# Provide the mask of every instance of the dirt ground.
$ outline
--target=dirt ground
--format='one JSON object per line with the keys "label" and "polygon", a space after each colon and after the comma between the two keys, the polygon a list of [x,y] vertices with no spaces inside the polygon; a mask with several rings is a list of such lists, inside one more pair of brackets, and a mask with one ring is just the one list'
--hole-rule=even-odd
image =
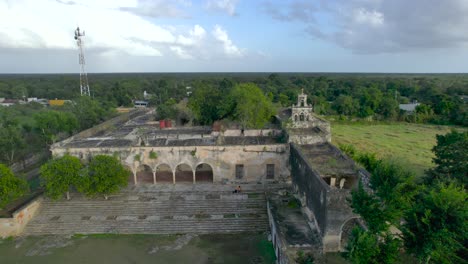
{"label": "dirt ground", "polygon": [[271,242],[266,241],[266,234],[237,234],[235,235],[104,235],[76,235],[72,237],[60,236],[45,236],[8,239],[0,240],[0,263],[65,263],[69,264],[78,263],[186,263],[194,264],[217,263],[249,263],[253,264],[268,263],[274,263],[274,254]]}

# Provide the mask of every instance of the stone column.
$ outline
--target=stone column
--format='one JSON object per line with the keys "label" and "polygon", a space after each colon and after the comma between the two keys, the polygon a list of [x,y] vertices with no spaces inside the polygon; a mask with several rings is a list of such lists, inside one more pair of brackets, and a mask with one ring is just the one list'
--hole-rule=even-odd
{"label": "stone column", "polygon": [[193,172],[193,184],[197,183],[196,182],[196,176],[195,178],[196,174],[196,170],[194,171]]}
{"label": "stone column", "polygon": [[133,172],[134,180],[134,185],[137,185],[137,175],[136,171]]}
{"label": "stone column", "polygon": [[156,171],[153,171],[153,184],[156,184]]}
{"label": "stone column", "polygon": [[173,184],[177,183],[176,182],[175,171],[173,171]]}

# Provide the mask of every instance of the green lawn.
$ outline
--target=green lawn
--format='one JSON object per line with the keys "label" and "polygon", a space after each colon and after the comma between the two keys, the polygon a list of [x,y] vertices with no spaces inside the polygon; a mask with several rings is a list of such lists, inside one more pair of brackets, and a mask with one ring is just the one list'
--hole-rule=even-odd
{"label": "green lawn", "polygon": [[422,175],[425,170],[433,166],[432,162],[433,154],[431,150],[436,143],[435,135],[440,134],[444,134],[450,131],[451,127],[447,126],[425,125],[418,124],[400,123],[387,124],[345,123],[336,122],[331,124],[332,132],[332,142],[337,145],[340,144],[351,144],[355,146],[357,150],[376,153],[381,158],[389,158],[395,160],[409,169],[413,171],[418,175]]}
{"label": "green lawn", "polygon": [[86,236],[82,235],[76,235],[72,237],[58,236],[45,236],[8,239],[0,239],[0,263],[32,263],[36,264],[47,263],[65,263],[70,264],[77,263],[112,263],[116,264],[123,263],[179,263],[202,264],[230,263],[234,264],[241,263],[269,264],[275,262],[274,252],[271,242],[268,242],[265,234],[245,233],[244,234],[206,235],[193,236],[189,235],[117,235],[107,234]]}

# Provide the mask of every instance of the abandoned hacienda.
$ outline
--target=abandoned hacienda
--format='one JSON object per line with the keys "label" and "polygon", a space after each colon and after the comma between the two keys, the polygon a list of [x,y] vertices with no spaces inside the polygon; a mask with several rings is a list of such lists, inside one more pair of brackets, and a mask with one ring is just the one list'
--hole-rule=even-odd
{"label": "abandoned hacienda", "polygon": [[[11,222],[0,225],[0,235],[26,235],[90,233],[152,234],[268,232],[273,243],[278,263],[288,263],[299,250],[310,251],[318,255],[343,250],[350,232],[355,225],[362,225],[357,215],[353,213],[347,202],[351,190],[361,181],[366,184],[369,175],[336,147],[331,144],[330,123],[314,115],[312,106],[307,104],[307,94],[300,93],[296,104],[279,112],[276,117],[277,125],[269,129],[252,130],[218,127],[179,127],[161,128],[151,110],[138,110],[124,114],[51,146],[52,156],[61,156],[67,153],[80,158],[85,162],[95,155],[103,154],[116,156],[132,173],[128,176],[129,187],[106,200],[99,198],[90,199],[76,194],[68,201],[53,201],[40,197],[24,208],[23,217],[14,216]],[[239,194],[231,192],[240,185],[243,191]],[[298,200],[298,207],[288,206]]]}

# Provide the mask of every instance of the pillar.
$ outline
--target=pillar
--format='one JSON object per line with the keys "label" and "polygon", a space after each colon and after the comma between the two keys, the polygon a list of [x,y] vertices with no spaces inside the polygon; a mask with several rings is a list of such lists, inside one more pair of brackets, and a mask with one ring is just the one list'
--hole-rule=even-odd
{"label": "pillar", "polygon": [[196,179],[195,174],[196,176],[196,169],[194,172],[192,169],[193,175],[193,183],[194,185],[196,183]]}
{"label": "pillar", "polygon": [[176,182],[175,171],[173,171],[173,184],[177,183]]}
{"label": "pillar", "polygon": [[134,181],[134,185],[137,185],[137,175],[136,171],[133,171]]}
{"label": "pillar", "polygon": [[153,171],[153,184],[156,184],[156,171]]}

